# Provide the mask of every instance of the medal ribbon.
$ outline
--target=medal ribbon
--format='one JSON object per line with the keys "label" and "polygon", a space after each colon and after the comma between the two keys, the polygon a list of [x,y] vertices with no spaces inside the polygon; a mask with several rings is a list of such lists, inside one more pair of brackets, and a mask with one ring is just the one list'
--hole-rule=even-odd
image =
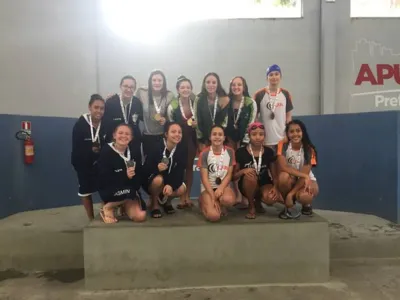
{"label": "medal ribbon", "polygon": [[257,163],[253,153],[251,145],[249,145],[249,149],[253,160],[253,164],[257,174],[258,176],[260,173],[262,160],[263,148],[263,147],[261,148],[258,159],[258,163]]}
{"label": "medal ribbon", "polygon": [[[239,119],[240,114],[244,104],[244,97],[242,97],[238,111],[237,116],[236,114],[236,118],[234,113],[233,112],[234,121],[234,125],[236,128],[237,124],[237,123]],[[232,107],[233,109],[233,104]]]}
{"label": "medal ribbon", "polygon": [[91,136],[92,143],[95,143],[97,139],[100,144],[99,134],[101,125],[101,120],[99,123],[97,128],[96,129],[96,133],[94,133],[94,129],[91,115],[89,114],[84,115],[84,117],[89,124],[90,128]]}
{"label": "medal ribbon", "polygon": [[129,105],[128,103],[129,109],[129,111],[127,112],[123,102],[122,99],[122,95],[119,95],[120,100],[120,104],[123,115],[123,117],[126,125],[127,124],[129,123],[128,119],[128,115],[129,117],[130,115],[132,104],[133,96],[131,99]]}
{"label": "medal ribbon", "polygon": [[166,141],[167,140],[163,139],[165,148],[164,149],[163,154],[163,158],[171,159],[171,161],[169,165],[168,175],[171,171],[171,170],[173,162],[173,156],[175,152],[177,145],[173,148],[168,157],[166,155],[167,146]]}
{"label": "medal ribbon", "polygon": [[[214,103],[214,112],[212,115],[210,110],[209,110],[213,123],[214,126],[215,124],[215,120],[217,108],[218,102],[218,96],[217,96]],[[209,104],[208,107],[209,109]]]}
{"label": "medal ribbon", "polygon": [[[182,116],[186,122],[189,118],[187,117],[186,117],[183,106],[183,104],[180,98],[178,98],[178,101],[180,109]],[[194,112],[191,100],[190,101],[190,96],[188,100],[189,104],[190,110],[192,114],[192,119],[194,116]]]}

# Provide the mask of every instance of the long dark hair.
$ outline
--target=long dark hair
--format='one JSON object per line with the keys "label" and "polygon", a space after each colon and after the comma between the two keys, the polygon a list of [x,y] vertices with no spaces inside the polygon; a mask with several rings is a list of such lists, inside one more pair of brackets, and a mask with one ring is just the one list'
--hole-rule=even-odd
{"label": "long dark hair", "polygon": [[206,80],[209,76],[213,76],[216,78],[217,82],[217,86],[216,93],[218,97],[228,96],[227,95],[227,94],[223,87],[222,86],[220,79],[220,77],[214,72],[210,72],[205,75],[205,76],[202,83],[202,86],[200,94],[205,97],[207,97],[208,93],[207,89],[206,88]]}
{"label": "long dark hair", "polygon": [[243,96],[246,97],[250,97],[250,95],[248,90],[248,86],[246,80],[241,76],[236,76],[230,81],[229,90],[229,98],[232,99],[233,99],[232,85],[234,80],[238,78],[240,78],[242,80],[243,88]]}
{"label": "long dark hair", "polygon": [[291,125],[298,125],[302,131],[302,143],[304,151],[304,157],[305,161],[310,161],[311,159],[312,158],[308,156],[312,153],[311,152],[307,150],[313,150],[317,161],[317,152],[316,148],[312,142],[311,141],[305,125],[302,121],[298,120],[293,120],[286,124],[285,132],[288,139],[289,140],[288,132]]}
{"label": "long dark hair", "polygon": [[167,86],[166,78],[164,73],[160,70],[155,70],[151,72],[148,81],[148,92],[149,104],[154,106],[153,93],[152,79],[154,75],[161,75],[163,79],[163,85],[161,89],[161,98],[162,98],[166,97],[168,93]]}

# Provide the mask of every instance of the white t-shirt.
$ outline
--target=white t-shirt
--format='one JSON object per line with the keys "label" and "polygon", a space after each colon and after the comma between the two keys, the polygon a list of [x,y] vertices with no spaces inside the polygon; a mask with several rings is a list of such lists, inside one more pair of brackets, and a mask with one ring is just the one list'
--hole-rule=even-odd
{"label": "white t-shirt", "polygon": [[[212,188],[214,189],[218,188],[218,184],[216,182],[217,176],[223,180],[227,174],[230,167],[236,164],[234,151],[231,147],[226,147],[223,156],[220,170],[217,173],[217,168],[219,164],[221,157],[220,155],[213,154],[211,148],[207,147],[200,153],[198,161],[198,168],[207,168],[208,174],[208,179]],[[205,189],[203,183],[201,183],[201,191],[203,192]]]}
{"label": "white t-shirt", "polygon": [[[265,128],[265,145],[270,146],[277,145],[279,141],[283,139],[285,135],[286,117],[286,113],[293,110],[293,106],[290,94],[287,90],[280,88],[276,94],[271,93],[267,88],[263,88],[256,92],[254,98],[256,102],[258,107],[259,117],[260,122],[262,122]],[[271,117],[273,112],[274,118],[272,119]]]}
{"label": "white t-shirt", "polygon": [[[281,155],[285,156],[287,164],[293,168],[299,171],[304,166],[305,162],[304,150],[303,149],[297,150],[293,150],[291,147],[290,143],[284,142],[285,141],[280,141],[277,148],[277,155]],[[305,164],[311,164],[311,166],[313,166],[317,165],[316,159],[315,156],[314,151],[310,149],[308,153],[309,161]],[[310,170],[309,176],[311,180],[316,181],[316,178],[312,171]]]}

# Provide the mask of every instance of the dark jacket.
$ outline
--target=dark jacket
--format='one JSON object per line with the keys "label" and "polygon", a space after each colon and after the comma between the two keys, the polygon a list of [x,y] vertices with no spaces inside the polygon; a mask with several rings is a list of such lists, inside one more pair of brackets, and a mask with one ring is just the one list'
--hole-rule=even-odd
{"label": "dark jacket", "polygon": [[130,146],[131,158],[136,161],[135,174],[132,179],[129,179],[127,175],[127,169],[125,161],[107,144],[106,144],[102,151],[98,160],[99,192],[100,195],[103,200],[111,199],[119,191],[127,189],[139,190],[141,186],[141,178],[142,170],[141,153],[134,147]]}
{"label": "dark jacket", "polygon": [[[113,132],[116,127],[120,124],[125,122],[121,108],[119,95],[116,94],[107,100],[105,106],[105,111],[103,119],[104,124],[106,132],[106,142],[111,142],[113,137]],[[126,111],[130,114],[127,116],[127,120],[133,131],[134,138],[133,139],[133,144],[140,144],[141,140],[141,132],[139,126],[139,122],[143,120],[143,110],[142,105],[140,101],[137,97],[133,97],[132,102],[132,108],[129,103]]]}
{"label": "dark jacket", "polygon": [[[146,158],[143,168],[144,179],[146,179],[153,174],[158,175],[162,175],[164,179],[164,185],[170,185],[174,191],[175,190],[178,189],[182,184],[184,180],[184,173],[186,168],[187,160],[187,152],[183,144],[179,143],[173,156],[169,163],[172,161],[172,166],[169,174],[169,168],[163,172],[159,172],[158,165],[161,161],[163,157],[164,145],[162,140],[159,144],[154,146],[153,150]],[[166,154],[167,158],[170,153],[167,149]]]}
{"label": "dark jacket", "polygon": [[[87,170],[91,170],[99,157],[99,153],[93,152],[92,148],[93,146],[91,136],[90,125],[82,115],[76,122],[73,128],[72,138],[72,142],[71,163],[76,171]],[[105,133],[105,129],[103,124],[101,124],[99,135],[101,148],[105,143],[104,139]],[[96,129],[94,129],[94,134],[96,133]]]}

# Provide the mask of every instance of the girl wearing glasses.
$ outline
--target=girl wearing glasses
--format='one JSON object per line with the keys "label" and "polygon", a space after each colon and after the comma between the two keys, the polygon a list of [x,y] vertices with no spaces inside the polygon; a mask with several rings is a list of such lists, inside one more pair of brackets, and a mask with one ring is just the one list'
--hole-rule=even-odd
{"label": "girl wearing glasses", "polygon": [[113,133],[116,127],[120,124],[125,124],[130,125],[133,131],[133,136],[135,137],[132,141],[134,147],[140,149],[141,139],[141,133],[138,122],[143,121],[143,112],[142,105],[138,98],[133,95],[136,89],[136,79],[129,75],[122,77],[120,84],[120,93],[108,97],[105,105],[104,124],[106,131],[106,141],[111,142],[113,138]]}
{"label": "girl wearing glasses", "polygon": [[167,114],[167,108],[169,104],[174,97],[173,93],[167,89],[167,85],[166,78],[163,72],[159,70],[154,70],[150,75],[148,81],[148,88],[143,87],[138,89],[136,95],[140,100],[143,106],[143,113],[144,125],[142,141],[143,145],[143,152],[145,156],[148,155],[154,145],[162,141],[163,139],[164,126],[166,122]]}
{"label": "girl wearing glasses", "polygon": [[234,206],[236,198],[234,192],[229,186],[232,178],[233,168],[236,165],[234,151],[232,148],[224,146],[225,137],[224,130],[221,126],[215,125],[211,129],[210,139],[211,145],[203,150],[199,155],[198,166],[200,168],[201,182],[201,194],[199,200],[201,210],[206,219],[213,222],[218,221],[222,216],[226,215],[226,207]]}
{"label": "girl wearing glasses", "polygon": [[118,222],[118,220],[114,215],[114,209],[117,207],[124,207],[124,210],[130,219],[137,222],[141,222],[145,220],[146,215],[146,211],[142,208],[140,198],[138,194],[141,184],[140,173],[141,175],[141,154],[137,148],[133,148],[130,143],[133,137],[131,127],[126,124],[120,124],[115,129],[113,135],[113,141],[105,146],[101,153],[98,161],[99,177],[99,193],[104,203],[103,207],[100,214],[104,222],[109,224]]}
{"label": "girl wearing glasses", "polygon": [[268,147],[264,146],[265,134],[264,124],[256,122],[249,125],[248,130],[250,141],[249,145],[239,148],[236,152],[236,157],[237,163],[234,172],[233,180],[239,180],[239,189],[244,196],[249,200],[249,211],[245,218],[252,219],[256,219],[256,211],[254,201],[255,197],[258,195],[265,204],[272,205],[278,200],[278,193],[276,188],[275,188],[273,178],[277,178],[272,164],[276,158],[272,149]]}
{"label": "girl wearing glasses", "polygon": [[[309,137],[304,123],[298,120],[294,120],[288,123],[285,131],[288,141],[284,141],[279,142],[277,152],[277,160],[279,168],[281,171],[279,175],[279,189],[285,200],[286,207],[290,208],[294,206],[294,201],[298,201],[302,206],[302,214],[307,215],[312,215],[312,208],[311,204],[314,198],[318,195],[319,189],[316,178],[311,169],[317,165],[317,152]],[[280,215],[281,219],[290,217],[289,211],[283,211]]]}
{"label": "girl wearing glasses", "polygon": [[143,188],[149,195],[151,200],[151,216],[154,218],[161,218],[160,203],[166,214],[173,214],[175,211],[171,204],[170,200],[175,197],[179,197],[184,194],[186,190],[186,186],[184,182],[184,174],[187,162],[187,152],[184,146],[180,143],[182,138],[182,127],[177,123],[166,123],[165,130],[164,139],[160,142],[153,144],[151,150],[146,158],[144,163]]}
{"label": "girl wearing glasses", "polygon": [[228,122],[228,112],[229,98],[222,86],[219,77],[216,73],[210,72],[204,77],[200,94],[196,98],[194,108],[195,106],[195,112],[197,124],[196,130],[199,147],[199,153],[209,144],[208,138],[210,137],[211,129],[215,124],[225,129]]}
{"label": "girl wearing glasses", "polygon": [[197,123],[194,117],[194,100],[195,96],[192,92],[192,84],[190,80],[184,76],[180,76],[177,81],[176,86],[178,97],[177,99],[173,99],[168,107],[168,117],[169,121],[179,123],[183,129],[182,144],[186,148],[187,154],[187,163],[185,173],[186,192],[180,197],[180,202],[177,206],[178,209],[190,208],[194,205],[190,199],[190,195],[193,179],[193,164],[197,149],[197,143],[195,127]]}
{"label": "girl wearing glasses", "polygon": [[285,137],[285,128],[287,123],[291,121],[292,117],[291,112],[293,109],[292,99],[290,93],[286,90],[280,87],[282,75],[280,67],[275,64],[267,68],[266,74],[268,83],[267,87],[261,89],[256,92],[253,98],[257,104],[260,122],[262,122],[265,128],[265,145],[270,147],[276,151],[276,147],[279,141]]}

